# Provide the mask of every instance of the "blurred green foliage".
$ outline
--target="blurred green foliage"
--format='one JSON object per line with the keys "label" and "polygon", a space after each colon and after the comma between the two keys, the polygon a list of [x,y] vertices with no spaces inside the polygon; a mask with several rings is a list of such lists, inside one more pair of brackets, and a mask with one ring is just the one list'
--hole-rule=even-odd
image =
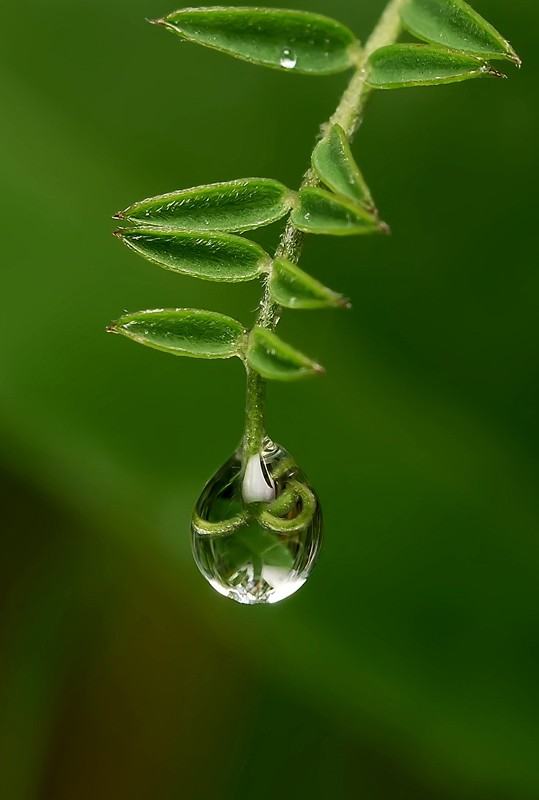
{"label": "blurred green foliage", "polygon": [[[240,364],[180,361],[104,334],[104,327],[124,310],[175,305],[211,308],[250,323],[259,296],[256,285],[218,286],[163,272],[136,258],[110,237],[109,215],[141,197],[213,181],[261,174],[297,187],[320,122],[330,114],[347,77],[312,78],[267,71],[182,43],[143,22],[171,10],[155,0],[31,0],[23,5],[5,0],[0,38],[2,214],[3,223],[0,406],[3,520],[0,625],[0,796],[7,800],[125,798],[359,797],[524,800],[539,795],[538,477],[537,182],[537,5],[531,1],[478,0],[475,7],[507,35],[525,62],[511,80],[379,94],[372,99],[354,152],[394,236],[350,241],[312,237],[301,266],[353,300],[352,312],[286,313],[282,336],[327,365],[327,377],[301,385],[269,387],[269,433],[295,455],[322,497],[326,522],[325,547],[315,576],[297,597],[273,609],[241,609],[213,594],[192,565],[188,533],[190,510],[205,480],[231,454],[241,433],[244,384]],[[365,37],[379,15],[383,0],[297,0],[296,7],[331,14]],[[269,248],[279,233],[276,225],[256,237]]]}

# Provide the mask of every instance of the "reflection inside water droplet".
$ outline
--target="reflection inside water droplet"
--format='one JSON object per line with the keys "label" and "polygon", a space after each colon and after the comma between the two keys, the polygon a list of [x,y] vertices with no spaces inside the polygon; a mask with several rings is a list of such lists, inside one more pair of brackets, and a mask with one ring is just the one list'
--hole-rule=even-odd
{"label": "reflection inside water droplet", "polygon": [[269,502],[245,502],[245,470],[239,452],[226,462],[207,484],[197,503],[192,520],[192,549],[198,568],[214,589],[221,594],[243,604],[266,604],[275,603],[293,594],[305,583],[311,572],[320,548],[322,532],[322,517],[318,499],[292,458],[284,449],[266,439],[261,457],[275,491],[275,498]]}
{"label": "reflection inside water droplet", "polygon": [[293,51],[289,48],[284,48],[281,55],[280,60],[280,66],[286,69],[292,69],[296,67],[297,61],[297,57]]}

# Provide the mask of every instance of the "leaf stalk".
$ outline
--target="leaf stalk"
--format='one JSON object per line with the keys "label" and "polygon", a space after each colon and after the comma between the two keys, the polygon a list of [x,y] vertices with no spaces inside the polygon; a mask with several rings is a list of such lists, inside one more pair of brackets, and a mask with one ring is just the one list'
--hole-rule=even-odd
{"label": "leaf stalk", "polygon": [[[356,69],[332,117],[320,127],[319,138],[323,136],[330,125],[339,124],[350,142],[361,124],[363,111],[371,90],[367,83],[367,62],[371,54],[378,48],[395,43],[402,30],[400,12],[405,0],[390,0],[359,56]],[[266,380],[246,364],[247,375],[246,394],[245,427],[243,446],[243,455],[245,459],[262,450],[262,444],[265,434],[264,416],[265,408]],[[303,248],[304,234],[296,228],[289,217],[279,241],[274,258],[285,258],[297,265]],[[256,325],[271,330],[275,330],[280,318],[280,307],[273,300],[270,288],[271,273],[264,277],[263,294],[260,305]],[[300,188],[315,187],[321,185],[313,170],[309,168],[305,174]]]}

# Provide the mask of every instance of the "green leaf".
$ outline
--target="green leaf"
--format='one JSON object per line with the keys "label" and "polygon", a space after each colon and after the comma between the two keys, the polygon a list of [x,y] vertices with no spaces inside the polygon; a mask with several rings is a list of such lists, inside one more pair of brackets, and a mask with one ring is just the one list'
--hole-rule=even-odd
{"label": "green leaf", "polygon": [[295,195],[282,184],[274,180],[261,178],[248,178],[233,181],[206,185],[164,194],[135,203],[117,214],[115,218],[149,226],[156,226],[173,230],[200,231],[245,231],[269,224],[283,217],[291,208]]}
{"label": "green leaf", "polygon": [[438,47],[414,44],[399,44],[380,48],[369,57],[367,81],[375,89],[389,89],[454,83],[487,75],[504,77],[483,60],[476,57],[451,51]]}
{"label": "green leaf", "polygon": [[346,197],[370,210],[375,208],[367,185],[353,157],[348,140],[344,131],[339,125],[333,125],[328,132],[315,148],[312,157],[312,166],[321,181],[331,190]]}
{"label": "green leaf", "polygon": [[227,316],[214,312],[196,309],[159,309],[136,312],[124,315],[108,327],[109,332],[121,334],[142,344],[172,354],[206,359],[227,358],[243,354],[245,330],[239,322]]}
{"label": "green leaf", "polygon": [[215,49],[246,61],[278,69],[316,75],[330,74],[346,70],[357,62],[359,51],[359,43],[353,33],[345,26],[330,18],[308,12],[279,9],[235,7],[182,8],[155,22],[185,39]]}
{"label": "green leaf", "polygon": [[289,381],[311,376],[324,371],[322,367],[283,341],[273,333],[266,329],[256,326],[251,332],[247,352],[247,362],[251,367],[266,379],[275,380]]}
{"label": "green leaf", "polygon": [[387,231],[385,224],[378,221],[375,215],[344,197],[339,196],[322,189],[309,187],[301,189],[299,193],[299,202],[292,212],[291,219],[295,227],[307,233],[318,234],[328,234],[342,236],[373,233],[382,230]]}
{"label": "green leaf", "polygon": [[271,293],[274,300],[282,306],[294,309],[313,309],[327,307],[349,307],[349,302],[341,295],[335,293],[291,262],[285,259],[276,259],[273,264],[270,282]]}
{"label": "green leaf", "polygon": [[449,48],[466,52],[489,59],[507,59],[520,66],[521,61],[511,46],[496,30],[492,25],[485,20],[463,0],[407,0],[401,12],[401,18],[408,31],[420,39]]}
{"label": "green leaf", "polygon": [[260,527],[256,523],[240,530],[235,534],[234,539],[235,543],[240,543],[247,554],[243,563],[251,562],[254,556],[257,562],[262,562],[269,566],[280,567],[288,569],[293,568],[294,558],[293,554],[289,549],[285,542],[281,541],[276,537]]}
{"label": "green leaf", "polygon": [[261,273],[269,270],[271,263],[269,255],[258,245],[239,236],[223,233],[207,233],[172,231],[165,228],[150,228],[141,227],[120,230],[115,233],[126,245],[145,258],[168,270],[207,280],[227,282],[240,282],[254,279]]}

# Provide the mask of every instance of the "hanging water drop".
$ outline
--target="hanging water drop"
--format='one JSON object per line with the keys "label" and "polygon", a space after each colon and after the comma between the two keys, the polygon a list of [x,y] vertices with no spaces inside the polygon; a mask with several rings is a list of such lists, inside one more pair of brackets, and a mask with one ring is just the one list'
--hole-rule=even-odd
{"label": "hanging water drop", "polygon": [[289,453],[266,438],[261,453],[249,457],[242,463],[241,450],[234,454],[206,485],[196,505],[192,522],[192,549],[197,566],[205,578],[217,592],[242,604],[269,604],[278,602],[296,592],[310,575],[320,548],[322,532],[322,517],[318,498]]}
{"label": "hanging water drop", "polygon": [[285,69],[292,69],[296,67],[297,61],[297,57],[294,52],[294,51],[289,48],[283,48],[280,59],[280,65]]}

